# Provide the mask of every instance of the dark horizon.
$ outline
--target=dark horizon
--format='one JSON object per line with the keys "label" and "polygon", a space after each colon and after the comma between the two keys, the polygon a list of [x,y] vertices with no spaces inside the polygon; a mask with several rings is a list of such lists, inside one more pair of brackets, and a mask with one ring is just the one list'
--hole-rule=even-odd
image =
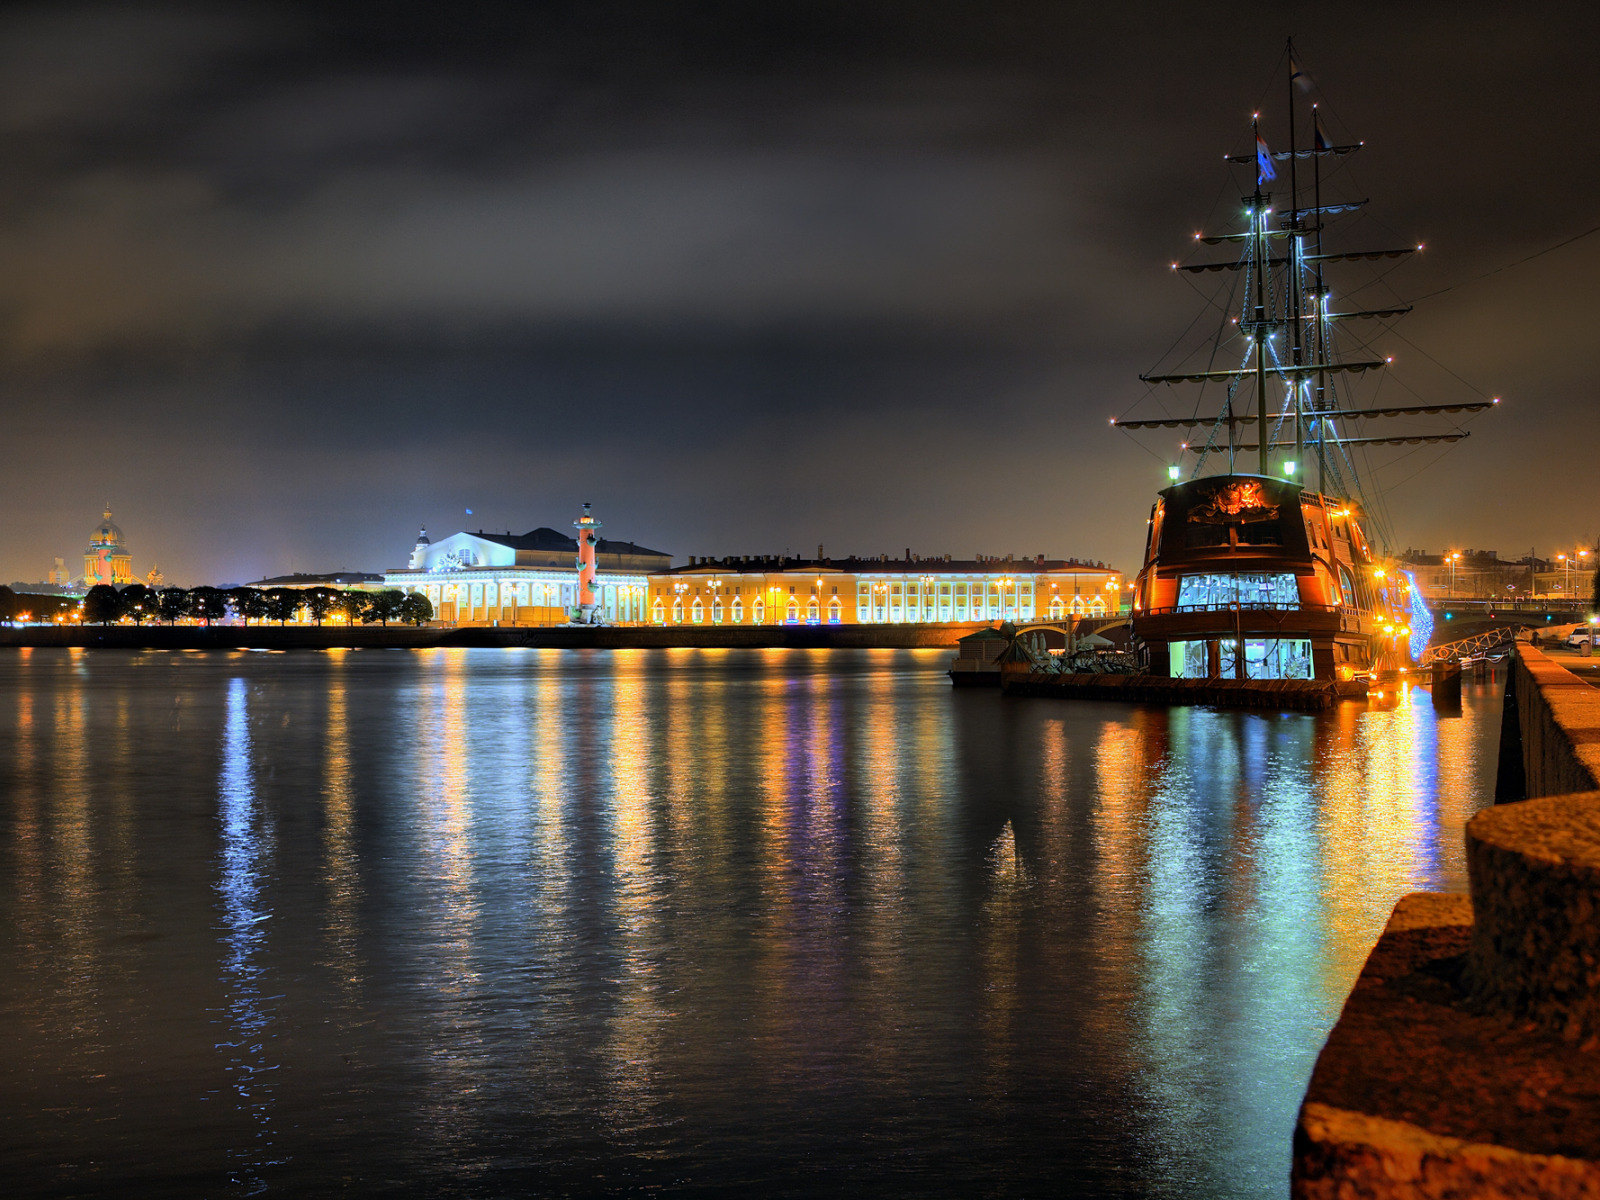
{"label": "dark horizon", "polygon": [[1109,417],[1185,410],[1193,397],[1140,384],[1207,304],[1167,270],[1232,187],[1222,156],[1245,148],[1255,106],[1281,146],[1285,38],[1291,34],[1335,130],[1367,142],[1339,185],[1373,201],[1355,239],[1429,247],[1372,294],[1405,301],[1437,293],[1398,326],[1361,333],[1398,363],[1380,398],[1397,403],[1505,397],[1457,448],[1411,447],[1372,458],[1394,525],[1394,548],[1552,552],[1599,533],[1582,456],[1600,427],[1592,406],[1595,237],[1517,263],[1589,228],[1598,167],[1582,153],[1596,12],[1563,3],[1528,14],[1486,5],[1245,6],[1226,23],[1173,4],[1117,13],[1044,5],[807,4],[465,6],[8,6],[0,10],[1,381],[9,417],[2,459],[12,492],[0,579],[41,580],[57,555],[73,567],[108,500],[142,577],[154,562],[180,584],[402,566],[417,530],[565,528],[589,500],[609,536],[688,555],[794,553],[1073,556],[1135,570],[1150,499],[1166,483],[1164,441],[1108,432]]}

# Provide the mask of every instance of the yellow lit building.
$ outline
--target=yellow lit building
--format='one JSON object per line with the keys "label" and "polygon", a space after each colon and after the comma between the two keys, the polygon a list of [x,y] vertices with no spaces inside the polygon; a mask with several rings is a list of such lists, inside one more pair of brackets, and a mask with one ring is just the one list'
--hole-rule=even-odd
{"label": "yellow lit building", "polygon": [[1105,564],[1065,560],[994,558],[959,560],[908,555],[902,559],[797,559],[766,557],[691,559],[688,566],[650,575],[648,620],[655,625],[874,624],[1020,622],[1118,613],[1126,591],[1121,573]]}
{"label": "yellow lit building", "polygon": [[90,544],[84,553],[84,587],[91,587],[101,584],[121,586],[135,582],[131,570],[131,557],[124,545],[122,530],[113,523],[111,510],[108,504],[103,513],[103,520],[91,535]]}
{"label": "yellow lit building", "polygon": [[[572,621],[581,603],[577,540],[545,526],[520,535],[459,532],[434,544],[422,530],[407,567],[384,572],[386,587],[425,595],[433,606],[436,621],[461,625],[557,625]],[[671,555],[626,542],[596,538],[594,590],[596,614],[609,624],[644,624],[649,574],[670,569]]]}

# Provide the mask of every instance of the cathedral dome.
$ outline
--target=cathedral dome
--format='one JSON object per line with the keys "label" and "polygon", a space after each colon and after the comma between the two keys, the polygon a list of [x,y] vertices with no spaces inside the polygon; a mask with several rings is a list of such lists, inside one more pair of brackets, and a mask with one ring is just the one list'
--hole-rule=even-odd
{"label": "cathedral dome", "polygon": [[123,534],[119,527],[113,523],[111,510],[108,506],[104,511],[102,521],[96,528],[91,536],[91,546],[121,546],[123,539]]}

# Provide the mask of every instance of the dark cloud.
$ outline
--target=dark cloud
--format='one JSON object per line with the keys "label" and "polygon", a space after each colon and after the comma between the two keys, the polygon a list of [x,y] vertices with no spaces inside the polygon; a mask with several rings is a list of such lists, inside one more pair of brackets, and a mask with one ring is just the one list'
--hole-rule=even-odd
{"label": "dark cloud", "polygon": [[[1422,295],[1535,251],[1587,226],[1597,179],[1582,124],[1595,16],[1578,4],[1515,13],[1495,5],[1265,6],[1212,14],[1184,6],[712,4],[586,5],[47,6],[0,8],[0,384],[9,426],[0,461],[15,491],[0,576],[39,578],[54,554],[72,554],[109,497],[136,553],[184,580],[399,563],[417,521],[448,531],[470,507],[513,529],[564,521],[578,500],[595,499],[612,530],[681,553],[799,548],[1077,554],[1132,563],[1168,447],[1111,436],[1105,418],[1135,406],[1193,406],[1192,396],[1145,395],[1136,375],[1200,342],[1206,301],[1164,268],[1238,198],[1220,157],[1243,147],[1253,106],[1281,144],[1275,61],[1293,31],[1337,128],[1370,144],[1329,187],[1375,200],[1353,237],[1427,241],[1429,255],[1391,275],[1348,276],[1375,299]],[[1508,404],[1457,451],[1374,458],[1373,472],[1392,487],[1401,543],[1540,546],[1593,533],[1579,447],[1593,439],[1590,245],[1437,296],[1395,330],[1361,330],[1404,368],[1384,387],[1432,398],[1503,392]]]}

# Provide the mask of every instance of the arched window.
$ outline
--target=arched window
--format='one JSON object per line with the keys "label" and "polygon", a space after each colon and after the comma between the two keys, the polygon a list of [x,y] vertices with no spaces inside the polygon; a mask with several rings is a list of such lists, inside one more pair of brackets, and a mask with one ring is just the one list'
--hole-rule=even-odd
{"label": "arched window", "polygon": [[723,604],[720,596],[714,599],[711,610],[713,624],[720,624],[723,619]]}
{"label": "arched window", "polygon": [[742,598],[735,596],[731,606],[731,618],[733,623],[738,624],[743,623],[743,603]]}
{"label": "arched window", "polygon": [[807,620],[814,624],[819,622],[819,606],[817,598],[814,596],[808,600],[807,611]]}
{"label": "arched window", "polygon": [[1053,596],[1049,606],[1048,615],[1051,620],[1059,620],[1064,616],[1065,610],[1065,606],[1059,595]]}
{"label": "arched window", "polygon": [[655,601],[652,608],[652,622],[659,625],[664,623],[665,617],[665,607],[662,600],[658,597]]}
{"label": "arched window", "polygon": [[836,596],[829,601],[829,622],[833,624],[839,624],[842,620],[842,603]]}
{"label": "arched window", "polygon": [[681,597],[675,600],[673,607],[673,624],[681,624],[684,622],[684,606]]}
{"label": "arched window", "polygon": [[761,625],[764,623],[765,607],[763,600],[759,596],[754,601],[752,605],[752,623],[756,625]]}
{"label": "arched window", "polygon": [[1092,602],[1090,606],[1091,614],[1095,616],[1103,616],[1106,612],[1106,603],[1102,598],[1096,597]]}
{"label": "arched window", "polygon": [[1082,616],[1086,614],[1086,606],[1081,596],[1074,596],[1071,605],[1071,610],[1074,616]]}
{"label": "arched window", "polygon": [[692,623],[699,624],[703,623],[704,617],[704,606],[701,600],[697,597],[694,601],[692,607]]}
{"label": "arched window", "polygon": [[786,620],[791,623],[799,621],[799,609],[798,602],[795,597],[791,596],[788,600],[786,608]]}

